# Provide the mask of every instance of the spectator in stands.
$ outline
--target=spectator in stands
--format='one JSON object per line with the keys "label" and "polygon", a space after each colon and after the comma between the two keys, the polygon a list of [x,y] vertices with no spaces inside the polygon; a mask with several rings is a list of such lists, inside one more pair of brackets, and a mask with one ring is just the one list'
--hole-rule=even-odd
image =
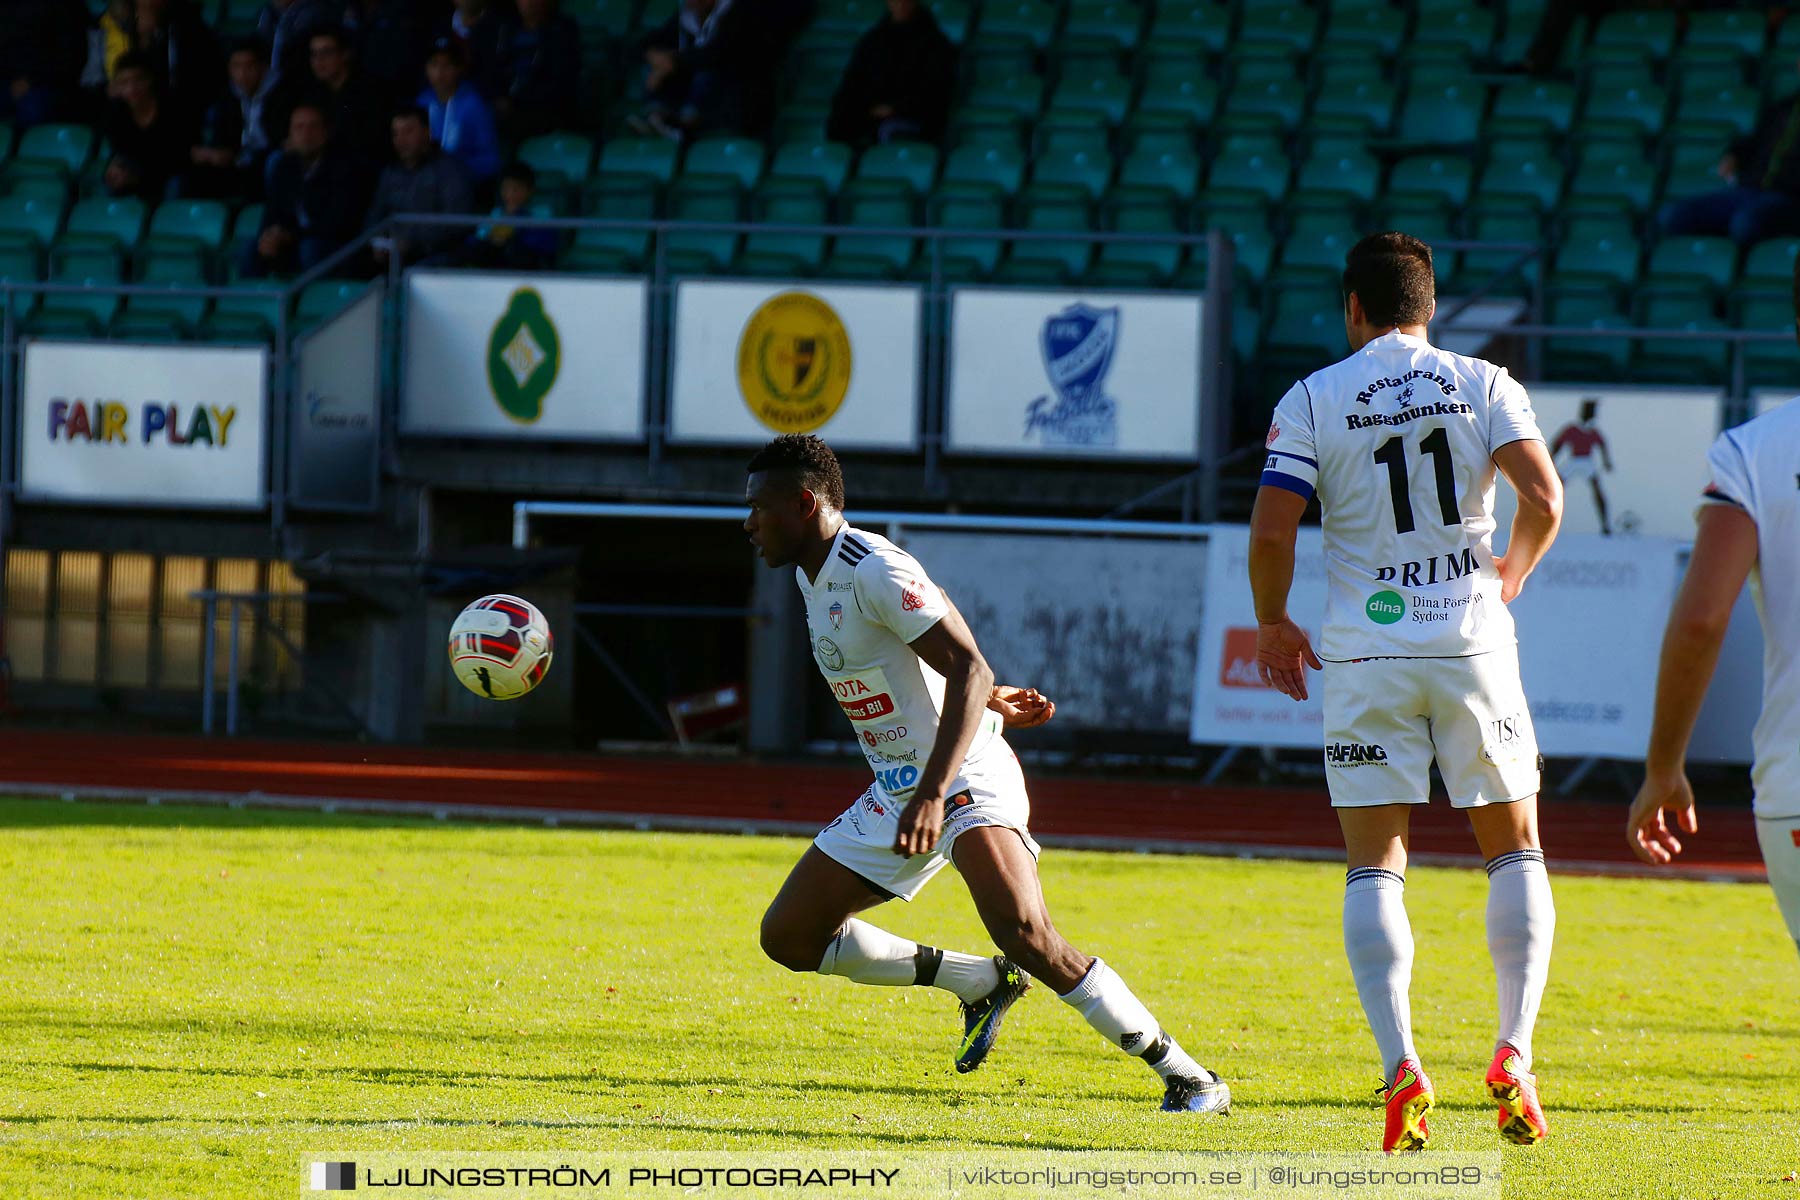
{"label": "spectator in stands", "polygon": [[86,53],[86,13],[84,7],[61,0],[15,0],[0,13],[5,23],[0,28],[0,122],[9,120],[21,129],[66,115],[78,96]]}
{"label": "spectator in stands", "polygon": [[757,133],[766,120],[778,54],[769,15],[756,0],[682,0],[679,11],[644,40],[646,109],[631,122],[636,131],[678,139],[713,132]]}
{"label": "spectator in stands", "polygon": [[[474,211],[473,194],[467,172],[460,162],[432,144],[428,114],[421,107],[399,109],[391,120],[392,142],[397,162],[383,171],[364,225],[371,227],[396,214],[466,214]],[[389,246],[377,246],[373,253],[376,266],[385,269],[392,255],[398,255],[403,263],[413,263],[440,252],[464,239],[464,232],[453,226],[398,226]]]}
{"label": "spectator in stands", "polygon": [[256,239],[245,246],[239,265],[241,275],[253,278],[308,270],[347,243],[357,232],[362,195],[354,166],[332,145],[328,114],[317,104],[303,101],[292,109],[284,151],[271,162],[263,219]]}
{"label": "spectator in stands", "polygon": [[939,141],[945,131],[955,80],[957,50],[920,0],[887,0],[887,15],[858,40],[834,97],[827,133],[831,139],[859,146],[895,140]]}
{"label": "spectator in stands", "polygon": [[274,88],[266,53],[260,43],[250,38],[232,47],[227,63],[229,85],[225,95],[211,106],[202,125],[201,142],[190,151],[193,168],[189,174],[188,194],[231,198],[260,196],[265,162],[272,148],[264,118],[270,111],[269,101]]}
{"label": "spectator in stands", "polygon": [[489,190],[502,165],[492,109],[478,89],[466,79],[461,47],[454,39],[444,38],[435,43],[427,58],[426,69],[429,86],[419,94],[418,103],[428,114],[431,137],[442,150],[461,161],[477,191]]}
{"label": "spectator in stands", "polygon": [[519,22],[509,28],[499,44],[498,87],[493,100],[504,139],[514,144],[565,125],[579,102],[580,31],[573,19],[558,12],[556,0],[518,0]]}
{"label": "spectator in stands", "polygon": [[278,84],[305,80],[308,76],[308,60],[311,34],[322,29],[343,27],[345,12],[344,0],[271,0],[259,15],[256,34],[270,50],[271,68]]}
{"label": "spectator in stands", "polygon": [[510,14],[492,0],[454,0],[454,11],[440,34],[455,39],[461,45],[469,77],[483,94],[491,98],[497,96],[501,89],[500,74],[501,44],[511,25]]}
{"label": "spectator in stands", "polygon": [[219,41],[188,0],[135,0],[135,48],[153,62],[161,95],[182,118],[196,125],[219,94],[226,76]]}
{"label": "spectator in stands", "polygon": [[330,27],[313,32],[308,45],[310,83],[298,92],[298,97],[321,107],[327,113],[333,132],[334,145],[371,179],[388,157],[387,113],[391,110],[376,87],[362,72],[355,60],[350,35],[340,27]]}
{"label": "spectator in stands", "polygon": [[502,173],[499,188],[499,202],[490,214],[490,220],[478,229],[461,256],[463,263],[479,267],[533,270],[549,266],[554,261],[559,237],[554,229],[520,229],[508,223],[508,218],[547,216],[552,214],[535,202],[536,174],[527,163],[514,162]]}
{"label": "spectator in stands", "polygon": [[132,195],[153,203],[167,196],[191,160],[192,130],[160,93],[151,59],[135,51],[119,59],[112,86],[114,99],[103,126],[114,155],[104,169],[103,181],[109,193],[116,196]]}
{"label": "spectator in stands", "polygon": [[1666,204],[1657,216],[1664,235],[1728,235],[1743,246],[1780,236],[1800,234],[1800,97],[1778,103],[1764,112],[1751,136],[1733,142],[1720,161],[1717,172],[1727,187]]}
{"label": "spectator in stands", "polygon": [[355,59],[387,102],[384,111],[391,112],[393,107],[415,96],[423,82],[423,52],[428,40],[429,25],[422,20],[415,0],[364,0],[355,10]]}

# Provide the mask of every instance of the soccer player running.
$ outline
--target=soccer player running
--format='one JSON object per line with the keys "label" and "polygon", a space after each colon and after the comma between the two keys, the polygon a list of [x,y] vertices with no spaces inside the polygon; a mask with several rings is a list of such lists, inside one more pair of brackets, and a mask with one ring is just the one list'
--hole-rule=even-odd
{"label": "soccer player running", "polygon": [[[875,782],[821,833],[800,858],[762,920],[761,945],[772,960],[794,971],[840,976],[867,985],[938,987],[961,999],[965,1033],[954,1062],[959,1073],[978,1068],[993,1046],[1007,1010],[1030,987],[1021,972],[1046,983],[1108,1041],[1147,1063],[1164,1081],[1163,1112],[1229,1112],[1230,1089],[1186,1054],[1110,967],[1071,946],[1053,926],[1040,889],[1024,776],[1000,729],[1043,723],[1054,707],[1036,692],[994,685],[993,676],[960,613],[911,556],[883,537],[852,527],[845,518],[842,470],[830,447],[814,435],[785,435],[767,444],[748,465],[746,532],[768,566],[793,568],[805,604],[812,654],[849,721],[875,775]],[[988,957],[918,945],[855,917],[892,898],[909,900],[952,861],[964,879],[984,925],[1004,954]]]}
{"label": "soccer player running", "polygon": [[[1750,577],[1764,636],[1763,706],[1754,731],[1753,801],[1757,832],[1769,878],[1790,934],[1800,947],[1800,487],[1800,399],[1719,435],[1709,454],[1710,481],[1703,493],[1693,554],[1665,630],[1644,781],[1627,818],[1627,840],[1638,857],[1652,864],[1668,864],[1684,847],[1665,814],[1672,813],[1685,834],[1698,834],[1695,798],[1685,772],[1687,750],[1739,593]],[[1800,276],[1797,272],[1796,299],[1800,305]]]}
{"label": "soccer player running", "polygon": [[[1501,1136],[1528,1145],[1547,1133],[1531,1068],[1532,1033],[1547,975],[1555,915],[1536,823],[1541,764],[1519,673],[1514,623],[1507,609],[1549,547],[1559,526],[1562,489],[1523,388],[1499,366],[1434,348],[1424,338],[1436,304],[1430,248],[1412,236],[1383,232],[1353,246],[1342,279],[1350,357],[1297,383],[1277,405],[1252,520],[1250,572],[1258,622],[1258,664],[1264,681],[1298,701],[1308,698],[1307,667],[1322,670],[1326,772],[1348,853],[1343,931],[1352,973],[1381,1056],[1386,1106],[1385,1151],[1423,1150],[1435,1094],[1414,1047],[1408,994],[1414,947],[1403,898],[1411,805],[1427,803],[1434,756],[1454,807],[1467,813],[1489,873],[1488,941],[1498,980],[1499,1032],[1485,1086],[1498,1105]],[[1287,611],[1297,526],[1315,493],[1321,504],[1329,589],[1319,650]],[[1496,467],[1518,492],[1519,504],[1504,558],[1491,551]]]}

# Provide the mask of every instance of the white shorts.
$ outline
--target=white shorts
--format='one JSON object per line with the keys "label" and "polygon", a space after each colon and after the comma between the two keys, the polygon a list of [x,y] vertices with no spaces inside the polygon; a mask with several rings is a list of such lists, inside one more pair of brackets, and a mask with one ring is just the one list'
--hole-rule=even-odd
{"label": "white shorts", "polygon": [[1359,807],[1429,801],[1431,763],[1435,757],[1454,807],[1465,808],[1516,801],[1538,793],[1542,766],[1519,671],[1516,646],[1497,650],[1461,658],[1383,658],[1325,664],[1323,687],[1326,774],[1333,807]]}
{"label": "white shorts", "polygon": [[1769,880],[1791,937],[1800,943],[1800,818],[1774,818],[1758,817],[1755,823]]}
{"label": "white shorts", "polygon": [[965,763],[963,771],[952,783],[939,840],[932,851],[906,859],[894,851],[899,815],[906,802],[893,799],[876,781],[850,807],[817,835],[814,843],[824,854],[851,870],[884,894],[910,901],[950,859],[955,838],[970,829],[992,826],[1015,829],[1035,860],[1041,849],[1027,830],[1030,808],[1024,780],[1015,754],[997,737],[978,759]]}

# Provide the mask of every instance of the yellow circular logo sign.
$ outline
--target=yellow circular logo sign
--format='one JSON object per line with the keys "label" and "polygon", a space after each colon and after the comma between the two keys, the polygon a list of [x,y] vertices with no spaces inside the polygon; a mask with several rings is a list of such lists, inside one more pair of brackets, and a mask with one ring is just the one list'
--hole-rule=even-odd
{"label": "yellow circular logo sign", "polygon": [[810,293],[791,291],[772,296],[751,315],[741,335],[738,356],[738,376],[741,394],[749,410],[764,426],[779,433],[803,433],[817,430],[833,417],[844,401],[851,377],[852,359],[849,337],[841,319],[829,305]]}

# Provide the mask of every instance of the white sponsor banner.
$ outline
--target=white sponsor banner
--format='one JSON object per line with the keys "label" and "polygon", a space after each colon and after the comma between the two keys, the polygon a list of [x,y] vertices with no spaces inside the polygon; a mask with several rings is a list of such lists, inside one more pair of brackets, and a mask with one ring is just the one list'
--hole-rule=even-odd
{"label": "white sponsor banner", "polygon": [[[1722,392],[1644,388],[1600,385],[1537,385],[1528,388],[1541,431],[1565,486],[1563,534],[1587,533],[1691,539],[1694,507],[1708,479],[1704,454],[1719,431]],[[1517,504],[1512,490],[1501,477],[1496,488],[1497,542],[1505,542]]]}
{"label": "white sponsor banner", "polygon": [[644,347],[647,284],[641,281],[534,274],[513,276],[479,272],[412,271],[406,278],[405,382],[400,421],[402,431],[419,435],[598,440],[637,439],[643,435]]}
{"label": "white sponsor banner", "polygon": [[34,341],[25,346],[21,407],[21,494],[28,498],[167,507],[263,508],[265,498],[267,363],[264,348],[129,345]]}
{"label": "white sponsor banner", "polygon": [[[1661,633],[1674,592],[1679,545],[1675,540],[1573,534],[1560,538],[1512,608],[1518,628],[1521,670],[1542,752],[1557,756],[1641,759],[1649,730]],[[1310,700],[1300,704],[1263,685],[1255,667],[1255,614],[1248,581],[1248,531],[1242,526],[1218,526],[1209,542],[1191,737],[1192,741],[1322,749],[1322,674],[1309,671]],[[1316,638],[1322,622],[1326,589],[1319,531],[1303,528],[1297,547],[1295,584],[1290,594],[1289,613]]]}
{"label": "white sponsor banner", "polygon": [[703,280],[677,284],[670,427],[672,442],[757,445],[783,433],[816,433],[838,449],[913,450],[918,445],[921,292],[917,287],[800,284]]}
{"label": "white sponsor banner", "polygon": [[1781,406],[1796,396],[1794,392],[1784,389],[1765,389],[1753,390],[1750,394],[1752,416],[1759,417]]}
{"label": "white sponsor banner", "polygon": [[947,448],[964,453],[1191,460],[1198,454],[1203,301],[1197,296],[1035,291],[959,287],[952,295]]}

